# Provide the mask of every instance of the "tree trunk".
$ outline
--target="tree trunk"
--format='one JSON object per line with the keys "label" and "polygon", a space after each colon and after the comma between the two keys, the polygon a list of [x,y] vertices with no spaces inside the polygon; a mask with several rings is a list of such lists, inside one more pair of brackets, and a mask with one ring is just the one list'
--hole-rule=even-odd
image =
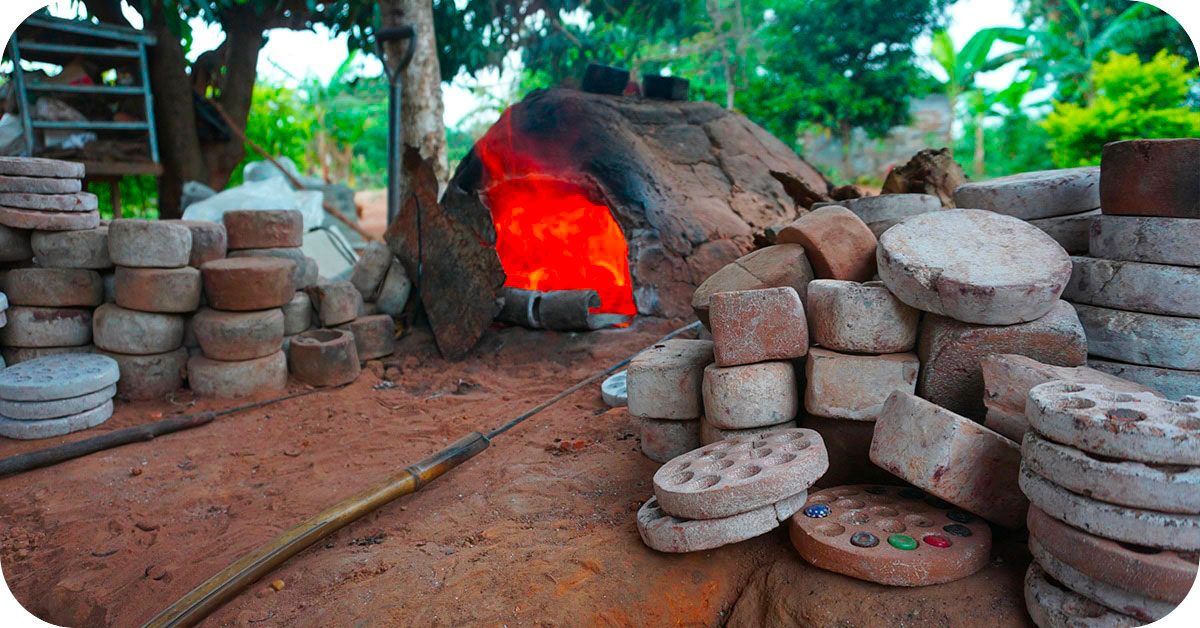
{"label": "tree trunk", "polygon": [[178,34],[173,34],[165,22],[161,6],[155,6],[145,18],[146,30],[156,34],[158,44],[147,48],[148,67],[155,111],[156,130],[164,172],[158,181],[160,218],[179,218],[182,214],[180,203],[184,182],[191,180],[206,181],[206,171],[196,128],[190,79],[186,71],[187,64]]}
{"label": "tree trunk", "polygon": [[[247,122],[252,102],[258,56],[264,41],[264,22],[249,9],[232,9],[228,15],[222,15],[222,26],[226,33],[225,73],[218,102],[232,120],[244,130]],[[245,145],[235,138],[227,142],[208,144],[203,147],[207,170],[205,180],[210,187],[219,191],[227,185],[230,177],[245,156]]]}
{"label": "tree trunk", "polygon": [[[414,55],[410,64],[399,77],[403,87],[401,117],[403,145],[397,155],[405,155],[405,147],[416,147],[422,158],[432,162],[440,190],[444,188],[449,177],[446,134],[441,87],[441,73],[437,52],[431,0],[382,0],[381,5],[384,26],[391,27],[407,24],[412,25],[416,31]],[[389,65],[394,68],[404,54],[405,48],[410,43],[402,41],[388,44],[386,49]],[[402,206],[412,189],[411,182],[402,176],[400,181],[393,183],[399,194]]]}

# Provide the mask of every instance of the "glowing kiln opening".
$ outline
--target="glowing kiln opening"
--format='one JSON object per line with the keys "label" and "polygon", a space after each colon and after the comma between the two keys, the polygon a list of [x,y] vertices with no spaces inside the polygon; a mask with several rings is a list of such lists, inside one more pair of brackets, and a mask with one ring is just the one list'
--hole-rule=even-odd
{"label": "glowing kiln opening", "polygon": [[527,176],[501,182],[488,189],[486,195],[497,233],[496,250],[506,275],[505,286],[543,291],[591,289],[599,294],[603,305],[591,312],[620,314],[632,317],[638,313],[633,298],[628,247],[624,234],[607,207],[590,201],[580,187],[550,177]]}

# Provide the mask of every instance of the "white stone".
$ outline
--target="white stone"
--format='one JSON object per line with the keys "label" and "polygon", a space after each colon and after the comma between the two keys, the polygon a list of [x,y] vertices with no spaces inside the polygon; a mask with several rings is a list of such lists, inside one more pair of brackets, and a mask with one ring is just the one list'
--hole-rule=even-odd
{"label": "white stone", "polygon": [[627,406],[628,401],[626,384],[627,380],[627,371],[623,370],[613,374],[604,380],[601,386],[602,397],[607,405],[614,408]]}

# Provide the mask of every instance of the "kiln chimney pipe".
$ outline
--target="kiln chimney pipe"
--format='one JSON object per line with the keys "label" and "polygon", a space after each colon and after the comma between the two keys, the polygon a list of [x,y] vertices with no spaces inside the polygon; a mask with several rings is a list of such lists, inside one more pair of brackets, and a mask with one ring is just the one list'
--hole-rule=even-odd
{"label": "kiln chimney pipe", "polygon": [[701,322],[695,321],[674,331],[618,363],[574,385],[485,435],[478,432],[471,432],[448,447],[390,477],[380,484],[356,494],[306,520],[247,554],[191,591],[146,623],[142,628],[157,628],[192,626],[200,622],[213,611],[269,572],[305,549],[363,516],[400,497],[417,491],[438,477],[486,449],[493,439],[564,398],[624,367],[641,352],[699,326]]}

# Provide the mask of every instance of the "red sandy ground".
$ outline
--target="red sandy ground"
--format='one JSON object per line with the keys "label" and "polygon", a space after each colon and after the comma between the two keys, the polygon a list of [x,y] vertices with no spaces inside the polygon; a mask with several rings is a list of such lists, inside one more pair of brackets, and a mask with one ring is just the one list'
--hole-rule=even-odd
{"label": "red sandy ground", "polygon": [[[204,625],[325,626],[434,625],[888,625],[1027,625],[1019,585],[1029,557],[1019,538],[1006,540],[986,570],[956,584],[916,589],[889,589],[813,569],[796,557],[783,530],[711,552],[668,556],[643,546],[635,528],[635,509],[652,494],[651,477],[657,465],[639,454],[636,425],[626,412],[606,408],[595,385],[578,392],[496,440],[491,448],[414,495],[393,502],[308,549],[217,611]],[[577,335],[493,329],[469,358],[453,364],[438,358],[427,333],[417,331],[402,340],[396,354],[395,389],[375,390],[381,380],[368,370],[350,387],[221,418],[206,426],[0,480],[0,560],[7,583],[24,606],[47,621],[63,625],[138,625],[249,550],[316,512],[395,473],[474,429],[486,431],[648,344],[680,323],[644,319],[631,329]],[[0,457],[88,437],[167,416],[234,405],[228,401],[198,400],[182,390],[169,402],[120,403],[114,418],[94,430],[40,442],[0,441]],[[278,593],[268,586],[277,578],[285,583]]]}

